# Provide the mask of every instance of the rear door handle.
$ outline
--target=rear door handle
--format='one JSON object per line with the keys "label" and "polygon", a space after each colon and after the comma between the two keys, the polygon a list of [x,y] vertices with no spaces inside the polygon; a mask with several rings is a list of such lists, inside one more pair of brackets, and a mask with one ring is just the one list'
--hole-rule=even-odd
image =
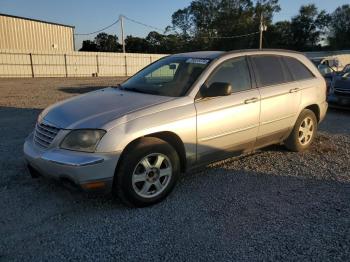
{"label": "rear door handle", "polygon": [[295,89],[290,89],[289,92],[292,93],[298,92],[300,89],[298,88],[293,88]]}
{"label": "rear door handle", "polygon": [[251,98],[244,101],[245,104],[254,103],[259,101],[259,99],[255,97],[253,98]]}

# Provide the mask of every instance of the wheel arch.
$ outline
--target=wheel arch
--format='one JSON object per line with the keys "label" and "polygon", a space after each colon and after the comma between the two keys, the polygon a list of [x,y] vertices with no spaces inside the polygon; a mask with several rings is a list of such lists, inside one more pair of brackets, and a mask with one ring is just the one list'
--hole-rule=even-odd
{"label": "wheel arch", "polygon": [[183,142],[180,137],[176,134],[172,132],[168,131],[164,131],[162,132],[158,132],[145,135],[137,138],[128,143],[126,147],[123,150],[118,161],[117,166],[115,171],[115,175],[118,172],[120,165],[123,160],[123,158],[130,147],[138,143],[141,143],[143,138],[148,137],[152,137],[161,139],[168,143],[174,148],[178,155],[180,160],[180,167],[182,172],[185,172],[187,167],[187,163],[185,147]]}
{"label": "wheel arch", "polygon": [[184,172],[186,171],[187,165],[186,152],[184,144],[180,137],[176,134],[172,132],[168,131],[163,131],[165,132],[159,132],[147,135],[144,137],[155,137],[165,141],[171,145],[176,151],[179,157],[180,161],[181,171]]}
{"label": "wheel arch", "polygon": [[319,121],[320,123],[320,109],[318,105],[316,104],[312,104],[308,106],[303,109],[308,109],[312,111],[315,115],[318,123]]}

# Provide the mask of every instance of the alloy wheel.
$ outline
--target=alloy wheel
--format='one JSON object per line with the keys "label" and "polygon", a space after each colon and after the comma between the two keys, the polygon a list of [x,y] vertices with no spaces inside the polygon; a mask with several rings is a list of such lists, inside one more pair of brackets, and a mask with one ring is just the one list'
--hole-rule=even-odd
{"label": "alloy wheel", "polygon": [[134,170],[132,177],[132,182],[133,188],[137,194],[141,197],[146,198],[152,198],[157,196],[163,192],[169,184],[172,174],[172,167],[171,163],[169,159],[166,155],[159,153],[154,153],[146,156],[139,161]]}
{"label": "alloy wheel", "polygon": [[306,117],[301,123],[299,130],[298,138],[300,143],[304,146],[308,144],[309,144],[313,137],[314,133],[314,122],[312,118],[308,117]]}

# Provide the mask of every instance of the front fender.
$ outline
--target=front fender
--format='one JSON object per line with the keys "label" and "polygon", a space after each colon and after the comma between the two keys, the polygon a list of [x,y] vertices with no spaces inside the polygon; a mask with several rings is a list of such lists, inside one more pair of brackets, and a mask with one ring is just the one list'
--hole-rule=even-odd
{"label": "front fender", "polygon": [[175,134],[183,141],[186,154],[186,158],[195,158],[196,154],[196,111],[193,103],[178,107],[164,110],[151,114],[147,115],[119,124],[114,127],[110,128],[100,142],[97,148],[97,152],[101,152],[105,153],[110,152],[121,152],[126,148],[128,144],[137,139],[152,134],[162,132],[171,132]]}

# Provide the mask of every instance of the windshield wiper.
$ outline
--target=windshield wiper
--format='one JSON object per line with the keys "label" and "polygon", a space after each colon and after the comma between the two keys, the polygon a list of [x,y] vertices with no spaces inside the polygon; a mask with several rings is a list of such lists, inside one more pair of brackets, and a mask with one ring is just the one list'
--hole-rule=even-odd
{"label": "windshield wiper", "polygon": [[129,91],[134,92],[146,94],[152,94],[156,95],[159,93],[157,92],[148,90],[144,90],[136,88],[122,88],[121,90]]}

